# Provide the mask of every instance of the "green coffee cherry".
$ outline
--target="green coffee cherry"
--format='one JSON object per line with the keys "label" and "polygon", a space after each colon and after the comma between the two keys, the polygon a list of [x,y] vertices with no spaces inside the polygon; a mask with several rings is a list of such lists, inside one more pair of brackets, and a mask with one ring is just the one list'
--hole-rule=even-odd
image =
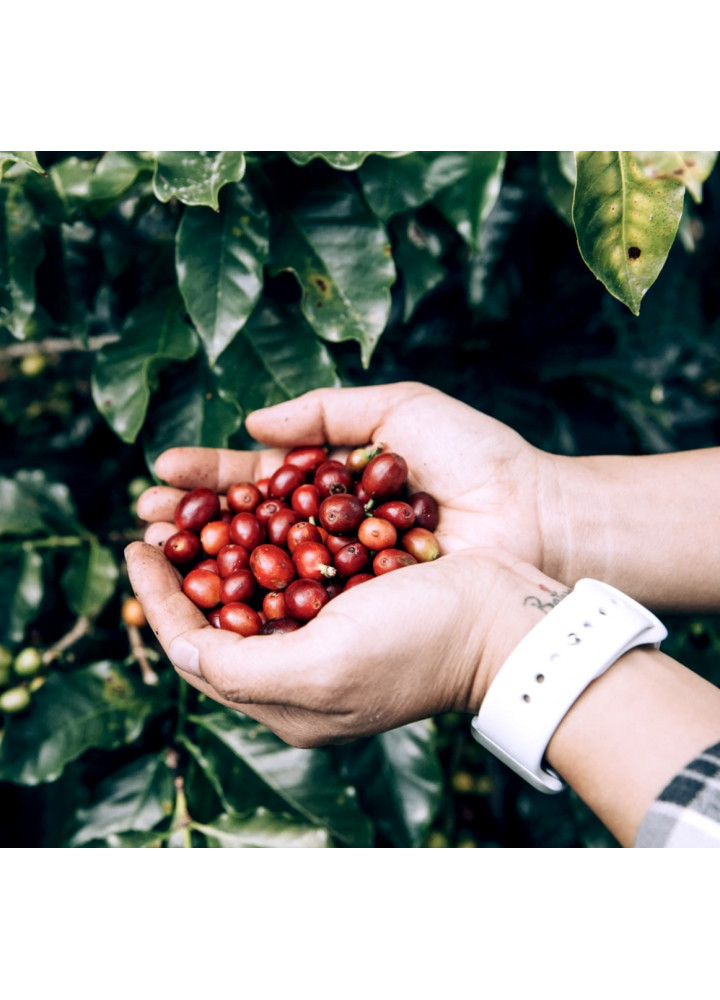
{"label": "green coffee cherry", "polygon": [[42,667],[42,657],[39,651],[33,647],[25,647],[15,658],[13,666],[15,675],[22,678],[32,677],[39,672]]}
{"label": "green coffee cherry", "polygon": [[13,654],[5,647],[0,645],[0,687],[5,687],[10,683],[12,676],[12,672]]}
{"label": "green coffee cherry", "polygon": [[45,369],[47,364],[47,360],[45,355],[39,352],[33,352],[22,357],[20,364],[20,370],[25,377],[35,377],[41,374]]}
{"label": "green coffee cherry", "polygon": [[31,700],[30,692],[23,685],[5,690],[0,696],[0,711],[9,714],[17,714],[27,709]]}
{"label": "green coffee cherry", "polygon": [[127,487],[127,492],[130,499],[137,500],[144,491],[150,488],[153,484],[147,477],[136,477],[131,480]]}

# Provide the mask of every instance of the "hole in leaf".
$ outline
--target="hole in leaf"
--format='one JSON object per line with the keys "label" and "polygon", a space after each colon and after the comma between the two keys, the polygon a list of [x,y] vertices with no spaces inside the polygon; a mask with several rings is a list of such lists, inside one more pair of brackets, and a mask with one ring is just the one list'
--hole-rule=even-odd
{"label": "hole in leaf", "polygon": [[634,246],[628,247],[628,257],[633,260],[638,259],[641,255],[641,248]]}

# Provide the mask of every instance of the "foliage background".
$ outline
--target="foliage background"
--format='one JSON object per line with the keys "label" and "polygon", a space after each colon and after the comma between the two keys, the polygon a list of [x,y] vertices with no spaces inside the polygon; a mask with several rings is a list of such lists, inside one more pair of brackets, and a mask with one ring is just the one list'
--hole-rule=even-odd
{"label": "foliage background", "polygon": [[[579,165],[575,226],[571,217],[576,161],[566,153],[261,154],[60,153],[0,154],[0,641],[13,657],[29,646],[42,652],[41,683],[0,665],[1,687],[31,694],[26,711],[4,715],[0,757],[0,846],[616,846],[572,792],[551,798],[535,792],[473,744],[466,719],[448,715],[342,748],[302,751],[286,747],[263,728],[221,709],[179,684],[148,629],[126,628],[120,610],[129,590],[122,563],[122,546],[142,532],[133,504],[158,452],[173,444],[249,445],[242,426],[244,412],[319,385],[383,383],[408,378],[427,382],[501,419],[543,449],[570,454],[652,452],[717,445],[720,390],[718,263],[720,183],[708,157],[699,176],[674,180],[654,153],[663,205],[673,218],[664,236],[641,218],[642,294],[596,233],[588,253],[582,212],[599,189],[584,182],[611,174],[618,161]],[[668,651],[718,684],[719,620],[678,618],[669,625]],[[623,210],[632,224],[635,189],[630,184]],[[634,181],[644,199],[647,173]]]}

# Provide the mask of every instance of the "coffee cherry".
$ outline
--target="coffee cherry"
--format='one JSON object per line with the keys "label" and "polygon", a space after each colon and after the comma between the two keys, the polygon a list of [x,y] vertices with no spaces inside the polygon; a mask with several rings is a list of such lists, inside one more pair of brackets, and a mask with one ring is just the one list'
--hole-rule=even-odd
{"label": "coffee cherry", "polygon": [[344,588],[345,591],[351,589],[356,586],[367,581],[374,579],[373,573],[357,573],[347,579]]}
{"label": "coffee cherry", "polygon": [[410,497],[408,502],[415,512],[415,524],[434,532],[437,527],[439,522],[439,509],[437,501],[427,492],[421,491],[414,494]]}
{"label": "coffee cherry", "polygon": [[316,518],[319,512],[320,498],[318,490],[314,485],[309,483],[298,487],[293,493],[290,500],[291,507],[304,519]]}
{"label": "coffee cherry", "polygon": [[221,580],[220,601],[224,605],[236,602],[248,603],[256,593],[257,585],[255,578],[250,569],[243,569]]}
{"label": "coffee cherry", "polygon": [[358,529],[358,540],[369,549],[376,551],[393,547],[397,540],[397,531],[391,522],[380,517],[371,516],[365,519]]}
{"label": "coffee cherry", "polygon": [[200,569],[209,571],[214,573],[220,575],[218,564],[216,559],[209,557],[195,564],[194,569]]}
{"label": "coffee cherry", "polygon": [[405,531],[410,529],[415,524],[415,512],[410,504],[398,499],[394,499],[383,503],[373,509],[373,516],[382,518],[388,521],[399,531]]}
{"label": "coffee cherry", "polygon": [[369,560],[369,553],[367,548],[358,542],[346,546],[334,555],[334,564],[339,575],[344,578],[352,576],[362,571],[367,567]]}
{"label": "coffee cherry", "polygon": [[180,565],[194,561],[201,549],[201,544],[197,535],[187,530],[182,530],[173,534],[166,540],[163,551],[168,560],[175,565]]}
{"label": "coffee cherry", "polygon": [[410,553],[397,549],[391,548],[380,551],[373,560],[373,570],[376,576],[384,575],[384,574],[410,565],[417,564],[417,560]]}
{"label": "coffee cherry", "polygon": [[218,553],[216,559],[217,568],[221,577],[227,577],[241,569],[245,569],[249,568],[250,553],[246,547],[240,544],[235,543],[231,543],[222,548]]}
{"label": "coffee cherry", "polygon": [[285,609],[285,603],[284,592],[280,591],[270,591],[264,596],[262,606],[263,612],[268,620],[285,617],[287,613]]}
{"label": "coffee cherry", "polygon": [[286,541],[289,529],[294,524],[300,520],[300,515],[289,508],[283,508],[272,515],[268,522],[266,527],[267,533],[267,538],[270,543],[280,546],[286,545]]}
{"label": "coffee cherry", "polygon": [[195,531],[199,532],[205,524],[220,517],[221,509],[219,497],[208,488],[200,487],[190,491],[181,499],[176,508],[174,518],[178,530]]}
{"label": "coffee cherry", "polygon": [[246,637],[258,634],[263,624],[257,612],[245,603],[235,602],[224,605],[220,610],[219,617],[220,627]]}
{"label": "coffee cherry", "polygon": [[348,534],[356,531],[365,517],[365,511],[362,502],[352,494],[343,493],[330,495],[322,500],[319,510],[319,516],[320,524],[329,532],[336,534]]}
{"label": "coffee cherry", "polygon": [[26,678],[31,677],[38,673],[42,667],[42,657],[40,651],[33,647],[26,647],[17,654],[13,663],[13,669],[16,676]]}
{"label": "coffee cherry", "polygon": [[255,510],[254,515],[266,529],[269,521],[277,512],[289,506],[280,498],[270,498],[261,502]]}
{"label": "coffee cherry", "polygon": [[280,467],[270,478],[268,489],[269,498],[276,498],[285,500],[289,499],[292,494],[295,490],[306,482],[306,477],[304,472],[296,466],[287,464]]}
{"label": "coffee cherry", "polygon": [[372,459],[382,452],[382,446],[371,446],[357,448],[352,450],[347,457],[345,462],[346,466],[354,476],[361,477],[364,470]]}
{"label": "coffee cherry", "polygon": [[357,544],[358,538],[356,534],[338,535],[332,534],[325,532],[323,542],[333,556],[336,554],[344,547],[351,544]]}
{"label": "coffee cherry", "polygon": [[291,555],[297,546],[303,542],[310,541],[321,542],[321,534],[318,527],[307,521],[299,521],[291,525],[288,530],[285,543]]}
{"label": "coffee cherry", "polygon": [[290,584],[285,592],[285,603],[288,615],[302,622],[308,621],[315,617],[323,606],[328,603],[329,597],[324,587],[320,582],[310,579],[299,579]]}
{"label": "coffee cherry", "polygon": [[122,601],[121,614],[122,621],[125,625],[139,628],[144,627],[147,623],[146,617],[143,608],[137,598],[131,597],[127,597]]}
{"label": "coffee cherry", "polygon": [[405,484],[408,472],[407,465],[402,456],[392,452],[383,452],[371,460],[364,471],[361,479],[362,487],[372,499],[388,498],[400,492]]}
{"label": "coffee cherry", "polygon": [[333,460],[328,460],[317,468],[313,481],[321,499],[333,494],[350,492],[353,485],[352,475],[343,463]]}
{"label": "coffee cherry", "polygon": [[209,556],[216,556],[219,551],[231,542],[230,531],[230,524],[221,520],[215,520],[204,525],[200,532],[200,543],[205,553]]}
{"label": "coffee cherry", "polygon": [[277,634],[283,634],[295,631],[301,627],[299,622],[289,617],[270,619],[262,625],[259,634],[264,635]]}
{"label": "coffee cherry", "polygon": [[335,575],[337,571],[333,565],[329,550],[324,545],[314,542],[304,542],[297,546],[291,556],[298,576],[319,581]]}
{"label": "coffee cherry", "polygon": [[334,578],[334,579],[324,584],[325,590],[330,600],[344,591],[344,582],[337,577]]}
{"label": "coffee cherry", "polygon": [[133,478],[127,486],[127,491],[128,497],[132,500],[136,500],[148,489],[152,487],[152,483],[147,477],[141,476]]}
{"label": "coffee cherry", "polygon": [[214,608],[207,613],[207,618],[209,623],[215,628],[221,628],[220,615],[220,608]]}
{"label": "coffee cherry", "polygon": [[255,513],[241,512],[234,516],[230,524],[230,538],[233,543],[244,546],[248,551],[252,551],[255,547],[266,540],[266,531],[264,526],[259,520]]}
{"label": "coffee cherry", "polygon": [[252,512],[263,499],[261,492],[255,484],[247,482],[242,482],[231,485],[226,492],[227,503],[231,513]]}
{"label": "coffee cherry", "polygon": [[440,549],[436,536],[428,529],[416,526],[412,528],[401,537],[400,547],[414,556],[418,562],[432,561],[440,556]]}
{"label": "coffee cherry", "polygon": [[27,709],[31,700],[31,696],[27,688],[23,686],[18,686],[6,690],[0,694],[0,711],[9,714],[17,714]]}
{"label": "coffee cherry", "polygon": [[327,452],[325,448],[318,446],[300,446],[290,450],[286,455],[284,460],[285,464],[295,465],[305,473],[314,472],[321,464],[327,460]]}
{"label": "coffee cherry", "polygon": [[260,586],[268,590],[284,590],[295,577],[295,569],[293,561],[287,552],[279,547],[271,544],[261,544],[254,549],[250,556],[250,568]]}
{"label": "coffee cherry", "polygon": [[221,578],[215,573],[205,570],[193,569],[183,580],[182,589],[186,596],[200,608],[208,610],[218,605],[221,598]]}

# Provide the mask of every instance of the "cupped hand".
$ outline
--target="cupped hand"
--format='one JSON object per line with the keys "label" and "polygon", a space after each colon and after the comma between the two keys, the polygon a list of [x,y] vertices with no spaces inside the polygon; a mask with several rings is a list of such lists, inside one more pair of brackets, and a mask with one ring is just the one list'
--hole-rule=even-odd
{"label": "cupped hand", "polygon": [[416,383],[398,383],[384,386],[315,390],[298,398],[251,414],[245,422],[250,435],[269,447],[260,451],[236,452],[221,449],[175,448],[160,455],[154,470],[170,487],[154,487],[141,497],[138,507],[140,516],[151,523],[145,540],[161,546],[172,531],[172,514],[183,490],[203,485],[222,493],[233,483],[268,476],[281,464],[284,453],[294,445],[311,444],[352,447],[377,442],[402,455],[408,463],[410,489],[428,491],[438,500],[442,512],[437,534],[443,554],[453,553],[469,547],[500,548],[551,573],[555,567],[548,555],[541,508],[552,483],[551,457],[529,445],[520,435],[501,423],[435,389]]}
{"label": "cupped hand", "polygon": [[526,598],[545,594],[555,585],[536,569],[502,553],[468,549],[431,562],[406,567],[368,581],[332,599],[315,618],[293,633],[246,637],[211,627],[204,616],[181,591],[180,576],[158,548],[136,541],[127,550],[128,569],[132,585],[162,646],[182,677],[215,700],[249,715],[295,746],[312,747],[378,733],[448,710],[477,711],[488,684],[512,648],[542,615],[537,602]]}

